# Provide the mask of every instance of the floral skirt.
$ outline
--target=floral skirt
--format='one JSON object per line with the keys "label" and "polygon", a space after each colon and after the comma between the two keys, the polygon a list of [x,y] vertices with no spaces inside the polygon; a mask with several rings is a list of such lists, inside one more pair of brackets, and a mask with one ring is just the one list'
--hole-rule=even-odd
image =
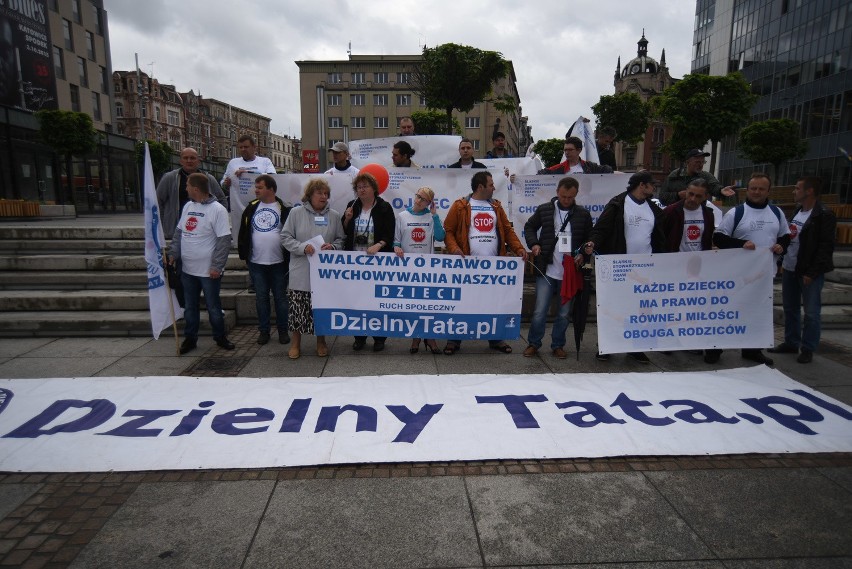
{"label": "floral skirt", "polygon": [[311,292],[288,289],[287,293],[288,307],[289,311],[288,318],[288,330],[310,335],[314,335],[314,325],[312,311]]}

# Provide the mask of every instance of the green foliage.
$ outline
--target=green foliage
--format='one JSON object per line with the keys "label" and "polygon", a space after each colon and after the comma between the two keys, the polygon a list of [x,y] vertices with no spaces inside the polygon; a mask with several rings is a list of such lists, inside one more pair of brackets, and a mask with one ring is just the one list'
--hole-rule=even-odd
{"label": "green foliage", "polygon": [[564,146],[565,140],[562,138],[552,138],[537,141],[533,147],[534,152],[540,155],[545,164],[545,168],[561,163],[564,155]]}
{"label": "green foliage", "polygon": [[40,138],[58,153],[68,157],[75,155],[83,155],[92,153],[97,149],[98,139],[98,134],[89,115],[84,113],[59,110],[42,110],[35,113],[40,125]]}
{"label": "green foliage", "polygon": [[800,137],[800,126],[797,122],[785,118],[754,122],[741,130],[737,143],[738,151],[741,157],[748,159],[755,163],[769,163],[773,165],[776,183],[780,183],[779,174],[780,166],[789,160],[803,157],[808,149],[808,143]]}
{"label": "green foliage", "polygon": [[[165,142],[159,142],[147,140],[151,157],[152,168],[154,175],[157,179],[166,172],[172,169],[172,157],[174,153],[170,146]],[[138,140],[135,146],[136,159],[141,168],[144,164],[144,143]]]}
{"label": "green foliage", "polygon": [[717,142],[724,137],[735,133],[748,122],[751,108],[758,97],[752,93],[749,85],[740,73],[732,73],[725,76],[712,76],[700,74],[690,74],[669,87],[656,98],[654,105],[658,115],[674,128],[674,138],[668,146],[670,152],[692,147],[702,147],[709,139],[713,144],[710,171],[715,168]]}
{"label": "green foliage", "polygon": [[487,99],[492,92],[492,84],[509,73],[509,65],[499,52],[481,50],[468,46],[448,43],[432,48],[424,48],[422,62],[412,78],[415,91],[426,99],[429,108],[443,110],[447,116],[447,134],[451,134],[450,126],[453,109],[468,113],[476,104]]}
{"label": "green foliage", "polygon": [[598,128],[609,126],[615,128],[618,134],[618,139],[629,144],[636,144],[642,141],[649,126],[651,117],[651,105],[643,100],[635,93],[623,92],[613,95],[607,95],[601,96],[599,102],[592,107],[596,120]]}
{"label": "green foliage", "polygon": [[432,109],[423,111],[415,111],[411,113],[411,117],[414,122],[416,129],[416,133],[424,135],[433,134],[462,134],[462,129],[460,124],[456,118],[452,116],[452,122],[448,129],[447,116],[444,112]]}

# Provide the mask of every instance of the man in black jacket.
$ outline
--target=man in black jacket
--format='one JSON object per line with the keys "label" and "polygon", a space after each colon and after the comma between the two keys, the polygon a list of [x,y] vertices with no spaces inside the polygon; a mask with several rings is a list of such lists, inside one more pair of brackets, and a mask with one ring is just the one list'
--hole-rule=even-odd
{"label": "man in black jacket", "polygon": [[486,168],[485,165],[475,160],[473,154],[473,146],[472,141],[468,138],[462,138],[459,144],[459,150],[460,160],[446,167],[451,168]]}
{"label": "man in black jacket", "polygon": [[[567,262],[581,262],[582,254],[573,259],[573,251],[588,240],[592,225],[591,215],[584,207],[577,205],[575,201],[579,188],[579,182],[574,177],[565,177],[559,181],[555,197],[546,203],[539,206],[524,226],[524,237],[534,259],[533,263],[536,269],[536,301],[528,338],[528,346],[522,354],[526,357],[533,357],[542,346],[548,312],[554,296],[560,297],[564,273],[563,258],[568,257]],[[553,326],[551,347],[553,355],[559,359],[565,359],[567,355],[564,348],[572,300],[560,305]]]}
{"label": "man in black jacket", "polygon": [[257,198],[249,203],[243,212],[238,235],[238,251],[240,259],[246,261],[255,288],[259,335],[257,343],[263,345],[269,342],[271,311],[269,296],[271,291],[275,304],[276,322],[280,344],[286,344],[290,342],[288,331],[288,306],[286,295],[288,280],[289,252],[282,247],[280,233],[291,209],[276,195],[277,189],[276,180],[269,175],[265,174],[255,178],[255,193]]}
{"label": "man in black jacket", "polygon": [[[785,339],[783,343],[767,351],[774,353],[796,353],[801,349],[797,362],[810,363],[820,339],[821,317],[821,295],[826,273],[833,270],[833,255],[836,227],[836,215],[819,200],[822,183],[821,178],[805,177],[799,179],[793,192],[794,201],[799,205],[790,224],[791,239],[782,264],[782,292],[785,327]],[[804,308],[804,326],[801,319],[801,308]]]}

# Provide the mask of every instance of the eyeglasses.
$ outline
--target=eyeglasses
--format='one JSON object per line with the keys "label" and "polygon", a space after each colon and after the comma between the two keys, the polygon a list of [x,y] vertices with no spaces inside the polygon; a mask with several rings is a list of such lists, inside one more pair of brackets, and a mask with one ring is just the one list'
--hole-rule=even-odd
{"label": "eyeglasses", "polygon": [[369,185],[365,184],[360,184],[356,186],[356,190],[370,190],[373,188]]}
{"label": "eyeglasses", "polygon": [[419,194],[415,194],[415,199],[418,199],[424,201],[428,201],[430,200],[426,198]]}

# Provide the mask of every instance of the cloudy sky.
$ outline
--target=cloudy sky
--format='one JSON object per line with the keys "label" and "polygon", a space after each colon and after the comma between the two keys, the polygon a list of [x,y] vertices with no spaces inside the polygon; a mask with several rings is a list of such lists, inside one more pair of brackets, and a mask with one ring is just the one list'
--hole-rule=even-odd
{"label": "cloudy sky", "polygon": [[684,0],[529,0],[525,3],[496,0],[462,3],[444,0],[347,2],[340,0],[301,1],[287,0],[107,0],[113,70],[133,70],[135,52],[142,70],[182,91],[192,90],[272,118],[272,132],[301,137],[297,60],[346,59],[350,40],[353,54],[419,54],[423,47],[452,42],[500,52],[514,64],[524,115],[528,115],[534,139],[561,137],[580,114],[593,118],[591,107],[604,94],[614,94],[613,75],[619,54],[623,63],[634,57],[643,28],[649,43],[649,55],[658,60],[663,47],[671,74],[678,78],[689,72],[695,2]]}

